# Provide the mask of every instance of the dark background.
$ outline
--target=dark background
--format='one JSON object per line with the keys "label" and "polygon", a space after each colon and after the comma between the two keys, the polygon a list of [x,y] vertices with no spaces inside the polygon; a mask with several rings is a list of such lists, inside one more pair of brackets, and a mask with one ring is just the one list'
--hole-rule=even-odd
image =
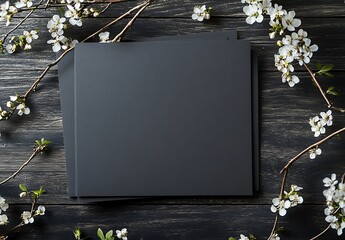
{"label": "dark background", "polygon": [[[26,117],[13,116],[12,120],[0,122],[0,178],[5,178],[18,168],[31,154],[34,140],[43,137],[54,142],[49,153],[38,157],[13,180],[0,187],[0,193],[10,205],[7,214],[11,222],[8,226],[0,227],[1,233],[20,221],[19,217],[22,211],[30,208],[27,201],[18,197],[19,192],[18,183],[24,183],[31,189],[43,186],[47,191],[40,201],[47,209],[46,215],[35,219],[35,223],[11,235],[11,239],[73,239],[72,232],[77,225],[95,239],[98,226],[105,230],[129,228],[129,240],[142,239],[226,239],[231,236],[239,237],[240,232],[246,235],[252,233],[259,239],[263,239],[269,235],[274,218],[274,214],[270,212],[271,199],[278,196],[281,179],[279,172],[289,159],[318,139],[314,138],[308,123],[309,118],[328,110],[317,89],[311,83],[311,79],[302,68],[297,67],[296,71],[302,82],[292,88],[281,82],[280,73],[275,69],[273,55],[277,50],[275,42],[268,37],[268,18],[261,24],[247,25],[240,1],[200,1],[157,0],[143,12],[141,16],[128,33],[125,39],[135,40],[149,37],[173,35],[228,29],[237,29],[239,39],[251,40],[253,47],[259,54],[261,156],[260,185],[261,190],[253,197],[205,198],[163,198],[99,204],[79,204],[67,197],[67,185],[57,71],[55,67],[47,75],[29,101],[32,113]],[[284,239],[307,239],[317,234],[327,226],[323,215],[324,204],[322,179],[332,173],[343,174],[345,169],[344,164],[345,143],[344,136],[339,136],[321,146],[323,154],[312,161],[306,154],[291,168],[287,184],[296,184],[305,188],[302,192],[305,202],[302,206],[290,209],[279,225],[286,230],[280,234]],[[302,19],[302,28],[307,31],[310,37],[320,48],[312,60],[310,65],[313,70],[316,62],[334,64],[334,78],[320,78],[321,85],[325,88],[334,84],[342,96],[329,98],[339,105],[345,107],[345,3],[341,0],[316,0],[310,1],[290,0],[276,2],[282,4],[286,10],[295,10],[298,18]],[[24,93],[48,63],[55,59],[55,55],[46,43],[50,36],[45,28],[52,11],[35,13],[20,29],[41,29],[40,38],[33,43],[33,51],[10,55],[0,55],[0,100],[4,105],[10,96],[16,92]],[[139,1],[131,1],[115,5],[101,18],[84,20],[82,28],[73,27],[66,31],[80,40],[135,5]],[[206,4],[214,8],[211,20],[200,23],[191,19],[193,7],[199,4]],[[326,128],[326,134],[343,127],[345,123],[344,114],[334,113],[334,126]],[[337,239],[336,231],[332,230],[321,239]],[[124,26],[124,22],[110,30],[115,34]],[[1,26],[0,35],[8,30]]]}

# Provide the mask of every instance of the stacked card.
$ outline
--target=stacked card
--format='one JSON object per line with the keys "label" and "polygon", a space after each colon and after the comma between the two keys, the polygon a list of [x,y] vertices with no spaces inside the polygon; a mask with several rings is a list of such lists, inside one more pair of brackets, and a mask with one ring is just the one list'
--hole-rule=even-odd
{"label": "stacked card", "polygon": [[115,44],[89,43],[77,44],[75,50],[64,57],[59,64],[59,78],[69,195],[86,201],[127,199],[140,197],[189,196],[245,196],[252,195],[254,190],[258,190],[259,163],[257,62],[251,51],[249,41],[236,40],[236,31],[205,33],[182,36],[156,38],[135,42],[124,42]]}

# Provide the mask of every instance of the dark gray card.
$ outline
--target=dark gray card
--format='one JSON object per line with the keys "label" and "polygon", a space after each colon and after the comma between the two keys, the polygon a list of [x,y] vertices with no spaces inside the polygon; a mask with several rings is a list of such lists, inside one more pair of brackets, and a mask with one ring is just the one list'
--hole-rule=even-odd
{"label": "dark gray card", "polygon": [[246,41],[233,45],[226,41],[162,41],[160,42],[123,43],[114,45],[104,44],[77,44],[75,55],[76,150],[77,174],[77,195],[84,197],[115,196],[127,197],[148,196],[178,196],[251,195],[253,190],[252,181],[252,143],[250,45]]}
{"label": "dark gray card", "polygon": [[[69,53],[60,61],[58,66],[60,95],[61,107],[63,120],[65,153],[67,174],[68,178],[68,192],[70,197],[75,197],[75,181],[74,140],[74,104],[70,104],[74,102],[74,52]],[[144,41],[175,40],[191,40],[195,39],[206,40],[219,40],[223,39],[230,40],[231,44],[236,44],[236,31],[228,30],[229,31],[217,32],[209,32],[185,35],[175,36],[159,37],[147,39],[144,39]]]}

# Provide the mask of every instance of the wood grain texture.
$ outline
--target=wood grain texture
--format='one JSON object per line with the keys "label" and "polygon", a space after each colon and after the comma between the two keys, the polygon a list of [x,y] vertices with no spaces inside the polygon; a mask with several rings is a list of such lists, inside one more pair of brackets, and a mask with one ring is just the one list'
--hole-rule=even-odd
{"label": "wood grain texture", "polygon": [[[208,1],[202,2],[215,8],[212,21],[200,23],[191,20],[190,16],[194,5],[201,4],[197,1],[157,0],[143,14],[128,33],[125,39],[136,40],[149,37],[234,29],[238,30],[238,38],[252,41],[253,48],[259,53],[261,163],[260,164],[261,190],[254,197],[210,198],[160,198],[98,204],[79,204],[67,197],[67,185],[57,71],[54,67],[39,86],[28,103],[33,112],[27,117],[14,116],[10,121],[0,122],[0,179],[7,177],[23,163],[31,153],[34,140],[43,137],[52,141],[51,151],[38,157],[13,180],[0,188],[0,195],[6,198],[11,205],[8,214],[13,225],[22,211],[28,208],[24,200],[17,197],[19,193],[18,183],[24,183],[33,189],[43,185],[48,191],[42,198],[42,202],[47,208],[47,216],[37,219],[33,225],[25,227],[22,232],[14,234],[11,239],[73,239],[72,231],[77,225],[85,229],[88,234],[96,239],[96,228],[115,229],[126,227],[130,230],[130,239],[226,239],[230,236],[252,233],[262,240],[269,233],[274,216],[269,209],[272,198],[278,195],[281,177],[279,172],[289,159],[316,140],[313,136],[307,123],[309,118],[327,110],[315,87],[311,85],[310,77],[300,68],[296,68],[301,82],[293,88],[281,83],[280,73],[274,69],[273,54],[278,50],[273,41],[268,38],[268,21],[250,26],[246,24],[240,1],[231,0]],[[313,161],[304,155],[291,169],[287,184],[297,184],[304,187],[303,193],[305,205],[291,210],[281,222],[286,230],[282,235],[284,239],[306,239],[322,230],[325,226],[323,212],[322,179],[334,172],[339,175],[344,172],[345,136],[326,142],[322,149],[324,154]],[[336,97],[330,95],[330,99],[339,105],[345,106],[345,3],[341,0],[326,1],[322,0],[308,1],[293,0],[287,1],[279,0],[289,10],[294,10],[302,20],[303,28],[320,48],[311,62],[331,63],[335,64],[335,78],[320,78],[321,85],[325,88],[333,85],[343,95]],[[10,95],[16,92],[23,93],[40,73],[46,64],[55,59],[55,55],[46,43],[50,36],[45,29],[51,11],[47,11],[43,16],[34,15],[21,29],[42,29],[40,37],[33,45],[35,51],[12,55],[0,55],[0,102],[5,103]],[[74,28],[69,32],[80,39],[88,35],[137,2],[132,2],[117,4],[102,18],[85,20],[83,28]],[[345,125],[345,116],[335,112],[334,126],[327,129],[328,133]],[[336,234],[332,231],[322,239],[337,239]],[[123,24],[111,29],[114,34]],[[5,32],[7,28],[0,27],[0,35]]]}

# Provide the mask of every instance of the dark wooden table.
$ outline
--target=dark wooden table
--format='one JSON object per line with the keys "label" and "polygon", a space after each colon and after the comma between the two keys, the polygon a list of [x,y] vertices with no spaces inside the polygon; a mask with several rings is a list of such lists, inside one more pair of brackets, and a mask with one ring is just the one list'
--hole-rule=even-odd
{"label": "dark wooden table", "polygon": [[[87,235],[96,239],[96,231],[99,226],[105,230],[129,228],[129,239],[227,239],[231,236],[238,237],[240,233],[247,235],[252,232],[259,240],[269,235],[274,218],[274,214],[270,212],[271,199],[278,196],[281,179],[279,172],[289,159],[316,140],[313,135],[308,124],[309,117],[314,116],[327,109],[317,89],[312,86],[310,78],[302,68],[296,68],[301,81],[294,89],[281,82],[280,74],[274,67],[273,54],[278,50],[274,42],[268,38],[268,22],[266,18],[262,24],[246,25],[240,0],[196,1],[156,0],[141,16],[126,36],[126,39],[132,39],[230,29],[237,29],[239,39],[251,40],[253,47],[259,54],[261,156],[260,183],[261,190],[252,197],[202,198],[165,198],[96,204],[79,204],[74,200],[68,198],[58,81],[56,68],[49,72],[29,101],[32,112],[28,117],[14,116],[11,120],[0,122],[0,130],[2,134],[0,141],[0,178],[5,178],[18,168],[31,154],[34,140],[43,137],[54,142],[49,153],[38,157],[13,180],[0,187],[0,194],[11,204],[7,213],[11,222],[8,227],[0,227],[1,232],[18,222],[20,213],[25,209],[29,209],[28,202],[18,197],[19,192],[18,183],[24,183],[31,188],[42,186],[48,191],[40,201],[46,206],[47,211],[44,217],[36,219],[34,224],[25,227],[12,235],[10,239],[73,239],[72,231],[79,225]],[[289,210],[287,216],[281,219],[281,226],[286,230],[281,234],[284,239],[306,239],[318,233],[327,226],[323,215],[324,204],[322,179],[334,172],[339,176],[344,172],[345,136],[330,141],[322,147],[322,156],[312,160],[305,155],[292,167],[287,181],[288,185],[293,183],[305,187],[302,193],[305,202],[302,206]],[[321,84],[325,87],[335,85],[342,95],[330,99],[340,105],[345,105],[345,4],[343,0],[280,1],[286,10],[295,10],[302,23],[302,28],[306,30],[313,42],[319,45],[320,49],[312,60],[312,68],[316,62],[334,64],[334,79],[321,78]],[[46,27],[50,11],[31,17],[22,29],[41,29],[40,38],[33,45],[34,51],[11,55],[0,55],[0,99],[3,104],[16,92],[23,93],[40,73],[46,65],[56,58],[46,42],[49,38]],[[73,28],[69,32],[80,40],[135,4],[136,2],[115,4],[102,18],[85,20],[83,28]],[[191,19],[192,8],[198,4],[207,4],[215,9],[209,22],[196,22]],[[344,114],[334,113],[334,126],[327,128],[327,134],[345,125]],[[321,239],[338,239],[333,229]],[[120,29],[121,25],[111,29],[114,33]],[[5,33],[5,28],[1,27],[0,34]]]}

